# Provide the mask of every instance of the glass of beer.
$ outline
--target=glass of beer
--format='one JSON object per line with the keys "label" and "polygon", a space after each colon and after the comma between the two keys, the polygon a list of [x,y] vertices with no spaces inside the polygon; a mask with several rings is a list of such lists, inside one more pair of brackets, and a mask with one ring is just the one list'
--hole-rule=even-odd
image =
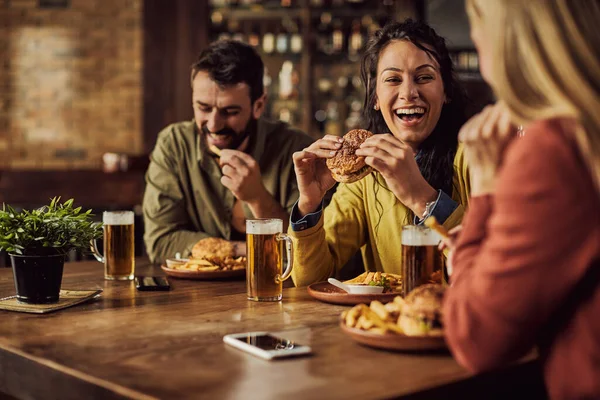
{"label": "glass of beer", "polygon": [[418,286],[430,283],[442,284],[443,280],[444,258],[442,252],[438,249],[438,245],[440,238],[436,232],[425,226],[405,225],[402,229],[402,292],[404,297]]}
{"label": "glass of beer", "polygon": [[[280,301],[282,297],[282,282],[290,276],[293,264],[293,246],[291,238],[282,232],[284,222],[280,219],[254,219],[256,220],[246,220],[247,271],[246,269],[247,295],[249,300],[258,301]],[[287,264],[282,275],[284,259],[283,246],[284,241],[286,245],[286,256]]]}
{"label": "glass of beer", "polygon": [[95,239],[92,243],[92,251],[96,259],[104,264],[105,268],[105,279],[110,280],[132,280],[134,277],[135,258],[134,239],[134,211],[108,211],[103,213],[104,245],[104,254],[99,253]]}

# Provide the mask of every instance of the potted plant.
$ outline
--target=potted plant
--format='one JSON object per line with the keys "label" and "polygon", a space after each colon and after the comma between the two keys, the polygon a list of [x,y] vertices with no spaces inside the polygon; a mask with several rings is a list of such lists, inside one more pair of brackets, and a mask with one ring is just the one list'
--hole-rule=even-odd
{"label": "potted plant", "polygon": [[11,206],[4,204],[0,213],[0,249],[10,254],[18,301],[37,304],[58,302],[65,256],[72,249],[88,249],[90,240],[102,237],[102,224],[91,220],[91,210],[82,212],[81,207],[73,208],[73,198],[61,204],[60,197],[52,199],[50,204],[37,209],[17,212]]}

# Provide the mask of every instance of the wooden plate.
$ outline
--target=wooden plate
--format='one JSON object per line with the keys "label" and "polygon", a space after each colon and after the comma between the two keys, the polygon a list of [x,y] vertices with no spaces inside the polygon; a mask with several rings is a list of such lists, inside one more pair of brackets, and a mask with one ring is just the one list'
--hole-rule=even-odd
{"label": "wooden plate", "polygon": [[431,351],[448,349],[443,337],[415,336],[410,336],[393,333],[379,334],[349,327],[341,321],[340,324],[342,331],[348,335],[354,340],[359,343],[370,347],[387,350],[402,351]]}
{"label": "wooden plate", "polygon": [[368,305],[371,301],[376,300],[385,303],[392,301],[397,296],[401,294],[399,293],[360,294],[350,294],[334,286],[327,282],[318,282],[310,285],[307,289],[309,294],[316,299],[328,303],[342,305],[354,305],[363,303]]}
{"label": "wooden plate", "polygon": [[246,270],[244,269],[231,270],[219,271],[195,271],[176,269],[171,269],[164,265],[161,265],[161,269],[169,276],[177,278],[189,279],[202,280],[209,280],[228,279],[241,278],[246,276]]}

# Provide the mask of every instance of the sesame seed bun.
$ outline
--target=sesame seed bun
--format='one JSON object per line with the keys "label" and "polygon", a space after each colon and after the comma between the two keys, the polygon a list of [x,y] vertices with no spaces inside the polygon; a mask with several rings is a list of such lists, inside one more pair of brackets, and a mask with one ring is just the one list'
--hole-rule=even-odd
{"label": "sesame seed bun", "polygon": [[346,183],[356,182],[371,173],[373,169],[369,166],[365,164],[364,157],[356,156],[355,152],[362,144],[365,140],[374,134],[364,129],[356,129],[350,131],[344,136],[344,140],[341,147],[332,158],[327,159],[326,163],[331,172],[334,179],[339,182]]}

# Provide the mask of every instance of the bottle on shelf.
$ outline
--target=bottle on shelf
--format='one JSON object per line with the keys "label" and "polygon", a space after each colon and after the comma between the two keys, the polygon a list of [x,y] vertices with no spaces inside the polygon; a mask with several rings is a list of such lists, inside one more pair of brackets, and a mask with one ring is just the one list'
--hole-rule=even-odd
{"label": "bottle on shelf", "polygon": [[297,70],[295,70],[294,65],[291,61],[287,60],[283,62],[281,69],[279,73],[279,91],[278,95],[279,99],[283,100],[287,100],[299,97],[298,94],[297,86],[299,82],[299,78]]}
{"label": "bottle on shelf", "polygon": [[248,43],[249,44],[257,49],[260,45],[260,36],[259,32],[257,28],[254,24],[250,24],[250,29],[247,33]]}
{"label": "bottle on shelf", "polygon": [[304,43],[303,42],[303,38],[299,28],[300,26],[299,21],[290,19],[288,20],[283,20],[286,25],[289,33],[289,47],[288,45],[289,51],[293,54],[300,54],[302,51]]}
{"label": "bottle on shelf", "polygon": [[303,46],[303,38],[300,32],[296,31],[291,34],[290,39],[290,51],[294,54],[299,54],[302,52]]}
{"label": "bottle on shelf", "polygon": [[275,47],[278,53],[283,54],[287,53],[288,51],[289,40],[289,36],[285,27],[282,27],[277,34],[275,40],[276,42]]}
{"label": "bottle on shelf", "polygon": [[317,50],[322,53],[327,54],[331,54],[333,46],[332,39],[333,38],[332,31],[333,31],[331,21],[332,23],[332,17],[331,13],[323,12],[320,16],[320,23],[317,29]]}
{"label": "bottle on shelf", "polygon": [[342,53],[344,46],[344,35],[342,27],[342,21],[339,19],[335,19],[332,24],[333,26],[332,37],[331,41],[332,45],[332,53],[337,54]]}
{"label": "bottle on shelf", "polygon": [[245,38],[243,34],[240,30],[240,23],[238,20],[234,19],[230,19],[227,23],[227,29],[231,36],[231,39],[243,42],[245,41]]}
{"label": "bottle on shelf", "polygon": [[348,56],[351,61],[357,61],[363,48],[364,44],[364,36],[361,30],[361,21],[357,19],[352,21],[351,30],[350,36],[348,42]]}
{"label": "bottle on shelf", "polygon": [[327,103],[326,113],[327,115],[327,119],[325,123],[325,134],[328,135],[342,136],[342,125],[340,119],[339,111],[337,102],[332,100]]}
{"label": "bottle on shelf", "polygon": [[262,43],[262,51],[266,54],[271,54],[274,52],[275,48],[275,36],[273,32],[267,28],[267,32],[264,33]]}

